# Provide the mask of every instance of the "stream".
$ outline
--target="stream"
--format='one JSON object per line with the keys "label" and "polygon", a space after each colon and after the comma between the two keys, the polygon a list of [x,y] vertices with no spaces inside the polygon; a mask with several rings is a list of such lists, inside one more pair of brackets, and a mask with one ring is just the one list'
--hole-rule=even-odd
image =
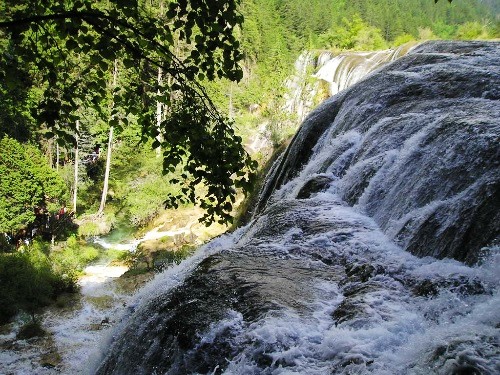
{"label": "stream", "polygon": [[[59,297],[53,306],[48,307],[39,317],[43,329],[48,333],[44,336],[23,340],[15,338],[21,327],[31,319],[28,315],[19,315],[14,322],[0,327],[0,375],[14,375],[87,374],[91,367],[90,363],[107,336],[111,335],[111,328],[121,314],[124,308],[128,306],[136,291],[153,277],[150,272],[127,277],[120,277],[128,270],[127,266],[114,264],[105,257],[101,258],[84,268],[84,274],[79,280],[80,292],[73,294],[65,294]],[[118,228],[105,236],[92,238],[91,242],[106,250],[111,249],[134,252],[140,243],[160,239],[165,237],[182,238],[191,234],[197,220],[191,220],[181,227],[173,227],[166,231],[163,224],[146,232],[139,238],[133,238],[133,232],[128,228]]]}
{"label": "stream", "polygon": [[[109,331],[119,310],[126,306],[136,290],[152,277],[150,273],[124,278],[120,278],[129,268],[123,265],[112,265],[108,259],[102,259],[84,268],[85,274],[79,280],[80,292],[75,294],[67,294],[60,297],[54,306],[48,307],[40,317],[42,327],[47,333],[44,337],[20,340],[15,337],[23,323],[29,320],[29,316],[19,316],[13,323],[3,326],[0,332],[0,375],[65,374],[85,374],[87,369],[82,364],[88,361],[95,349]],[[140,239],[114,243],[112,236],[95,238],[94,242],[106,249],[114,248],[120,250],[134,251],[140,242],[152,239],[157,239],[170,234],[170,232],[160,232],[156,227]]]}

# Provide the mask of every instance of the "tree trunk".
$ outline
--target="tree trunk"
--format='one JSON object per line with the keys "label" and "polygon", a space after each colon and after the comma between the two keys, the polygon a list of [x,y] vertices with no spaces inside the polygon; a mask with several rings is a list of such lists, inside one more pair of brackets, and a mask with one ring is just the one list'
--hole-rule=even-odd
{"label": "tree trunk", "polygon": [[58,172],[59,168],[60,158],[60,153],[59,144],[56,138],[56,169]]}
{"label": "tree trunk", "polygon": [[[156,115],[157,129],[159,133],[156,138],[160,144],[163,142],[163,137],[161,131],[161,123],[163,119],[163,115],[164,105],[159,101],[157,101],[157,110]],[[162,67],[158,67],[158,77],[157,75],[158,86],[160,87],[163,81],[163,72],[161,68]],[[163,12],[164,6],[163,1],[159,1],[159,17],[163,17]],[[157,158],[161,157],[161,146],[156,148],[156,156]],[[160,89],[159,88],[157,92],[159,96],[161,94]]]}
{"label": "tree trunk", "polygon": [[[159,132],[158,136],[156,138],[160,143],[160,145],[163,140],[163,138],[161,132],[161,126],[163,111],[163,106],[161,102],[157,100],[157,109],[156,116],[157,128]],[[158,71],[158,84],[161,85],[162,81],[162,70],[159,66]],[[159,157],[161,156],[161,146],[160,146],[156,148],[156,156]],[[160,95],[160,91],[158,88],[158,95]]]}
{"label": "tree trunk", "polygon": [[113,126],[110,127],[110,128],[107,153],[106,164],[104,183],[103,189],[100,206],[98,211],[98,215],[102,214],[104,210],[106,202],[109,184],[110,165],[111,161],[111,155],[113,135]]}
{"label": "tree trunk", "polygon": [[[78,182],[78,178],[79,156],[79,144],[78,146],[79,138],[79,120],[77,120],[76,123],[76,145],[75,149],[74,168],[74,180],[73,201],[73,211],[76,215],[77,209],[77,198]],[[60,160],[57,160],[57,165],[59,161]]]}
{"label": "tree trunk", "polygon": [[[113,137],[113,130],[114,130],[113,126],[110,126],[108,144],[106,163],[105,175],[103,188],[100,206],[97,214],[100,215],[103,213],[105,206],[108,192],[111,157]],[[117,62],[115,59],[114,63],[113,80],[113,90],[117,84],[117,75],[118,73]],[[113,105],[114,107],[114,102]]]}

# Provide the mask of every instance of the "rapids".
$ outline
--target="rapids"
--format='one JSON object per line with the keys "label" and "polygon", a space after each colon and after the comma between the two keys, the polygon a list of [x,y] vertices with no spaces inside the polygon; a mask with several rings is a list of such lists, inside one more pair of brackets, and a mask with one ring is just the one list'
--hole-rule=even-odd
{"label": "rapids", "polygon": [[500,373],[499,331],[500,327],[500,188],[500,43],[491,42],[428,42],[328,100],[307,117],[288,149],[271,169],[251,222],[232,234],[217,238],[199,250],[194,257],[158,275],[129,304],[114,332],[105,340],[91,373],[104,374],[491,374]]}
{"label": "rapids", "polygon": [[122,266],[115,266],[102,263],[85,267],[85,275],[79,280],[80,292],[76,295],[67,295],[64,303],[64,307],[55,305],[49,308],[39,317],[42,327],[48,334],[44,337],[25,340],[16,339],[16,334],[19,330],[21,323],[19,319],[5,327],[5,331],[0,333],[0,374],[17,375],[24,375],[83,374],[88,370],[85,365],[106,331],[111,329],[118,313],[131,297],[134,288],[126,285],[117,283],[118,277],[124,273],[129,268]]}

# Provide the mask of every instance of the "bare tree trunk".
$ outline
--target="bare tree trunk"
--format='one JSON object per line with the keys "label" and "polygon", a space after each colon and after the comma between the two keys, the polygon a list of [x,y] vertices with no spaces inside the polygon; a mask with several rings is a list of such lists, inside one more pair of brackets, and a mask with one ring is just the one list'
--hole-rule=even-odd
{"label": "bare tree trunk", "polygon": [[[76,215],[77,209],[77,198],[78,182],[78,178],[79,156],[79,144],[78,146],[79,138],[79,134],[78,136],[79,128],[79,120],[77,120],[76,123],[76,145],[75,149],[74,168],[74,180],[73,201],[73,211]],[[58,163],[59,159],[58,161],[57,159],[57,165]]]}
{"label": "bare tree trunk", "polygon": [[[111,161],[111,157],[113,137],[113,126],[110,126],[108,144],[106,163],[105,175],[103,188],[100,206],[97,214],[100,215],[103,213],[105,206],[108,192],[109,184],[109,178]],[[117,83],[117,75],[118,73],[117,62],[115,59],[114,63],[113,80],[113,88],[115,88]]]}
{"label": "bare tree trunk", "polygon": [[60,156],[60,152],[59,145],[56,139],[56,168],[57,172],[59,170]]}
{"label": "bare tree trunk", "polygon": [[[157,100],[157,109],[156,116],[157,128],[159,132],[158,136],[156,138],[160,143],[164,140],[163,139],[161,132],[161,126],[163,111],[163,106],[161,102]],[[162,70],[159,66],[158,71],[158,84],[160,85],[162,82]],[[160,146],[156,148],[156,156],[159,157],[161,156],[161,146]],[[158,88],[158,95],[160,95],[160,91]]]}
{"label": "bare tree trunk", "polygon": [[98,211],[98,215],[102,214],[104,210],[106,202],[109,185],[109,176],[110,172],[111,154],[112,149],[113,131],[113,126],[110,127],[107,155],[106,164],[104,183],[103,189],[100,206]]}
{"label": "bare tree trunk", "polygon": [[47,140],[47,146],[46,157],[48,161],[51,168],[54,168],[54,162],[53,158],[54,158],[53,152],[54,140],[52,137],[51,139]]}
{"label": "bare tree trunk", "polygon": [[[163,137],[161,131],[161,124],[163,117],[163,113],[164,105],[159,101],[157,101],[157,108],[156,115],[157,129],[159,133],[156,138],[160,144],[163,142]],[[158,67],[158,74],[157,78],[158,82],[158,86],[160,87],[163,81],[163,73],[161,67]],[[159,17],[163,17],[163,12],[164,6],[163,1],[160,1],[159,5],[160,9]],[[157,158],[161,157],[161,146],[156,148],[156,156]],[[157,92],[159,96],[161,94],[160,89]]]}

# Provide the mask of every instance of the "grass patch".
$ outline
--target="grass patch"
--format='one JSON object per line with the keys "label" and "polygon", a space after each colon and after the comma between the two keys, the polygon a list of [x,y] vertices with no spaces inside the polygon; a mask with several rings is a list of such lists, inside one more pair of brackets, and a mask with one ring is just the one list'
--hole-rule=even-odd
{"label": "grass patch", "polygon": [[31,321],[23,325],[17,334],[17,339],[24,340],[36,337],[42,337],[46,335],[46,331],[42,328],[39,322],[35,321]]}

